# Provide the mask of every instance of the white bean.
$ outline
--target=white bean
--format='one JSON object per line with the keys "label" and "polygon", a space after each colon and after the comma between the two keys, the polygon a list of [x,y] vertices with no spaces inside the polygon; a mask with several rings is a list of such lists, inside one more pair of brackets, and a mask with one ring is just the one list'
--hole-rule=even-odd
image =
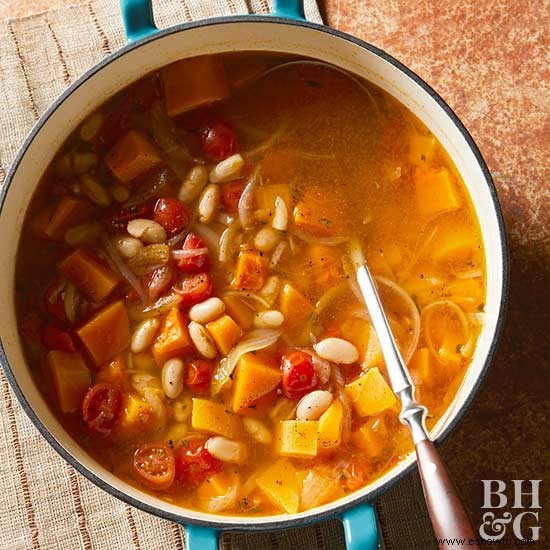
{"label": "white bean", "polygon": [[277,231],[270,227],[264,227],[258,231],[254,239],[254,245],[259,251],[264,252],[269,252],[275,248],[279,241],[280,237]]}
{"label": "white bean", "polygon": [[110,205],[112,201],[111,195],[108,192],[99,182],[95,177],[88,174],[84,174],[80,176],[80,181],[82,186],[82,190],[84,193],[91,201],[100,206],[105,207]]}
{"label": "white bean", "polygon": [[236,176],[244,165],[245,162],[243,158],[240,154],[235,154],[216,164],[212,169],[209,176],[210,182],[215,183],[221,183],[229,180]]}
{"label": "white bean", "polygon": [[213,359],[217,354],[217,349],[213,340],[205,327],[199,323],[192,321],[188,324],[190,338],[198,352],[204,357],[208,359]]}
{"label": "white bean", "polygon": [[153,220],[139,218],[128,221],[127,228],[128,233],[134,237],[139,239],[143,242],[150,244],[157,244],[166,241],[167,237],[166,231],[162,225]]}
{"label": "white bean", "polygon": [[254,319],[254,326],[258,328],[276,328],[282,325],[284,321],[284,315],[280,311],[276,310],[269,310],[256,313]]}
{"label": "white bean", "polygon": [[209,184],[204,190],[199,200],[197,208],[199,216],[199,220],[204,223],[209,223],[214,217],[220,201],[220,187],[214,184]]}
{"label": "white bean", "polygon": [[180,188],[178,197],[182,202],[189,203],[193,201],[200,193],[208,182],[208,171],[203,165],[195,165],[188,173]]}
{"label": "white bean", "polygon": [[98,162],[98,158],[96,154],[88,152],[81,153],[72,153],[72,167],[73,171],[77,174],[83,174],[91,170]]}
{"label": "white bean", "polygon": [[234,441],[221,436],[216,436],[208,439],[205,444],[205,447],[210,454],[217,459],[225,462],[242,463],[246,459],[247,453],[247,449],[245,444],[240,442]]}
{"label": "white bean", "polygon": [[193,321],[204,324],[214,320],[221,316],[225,310],[225,305],[223,301],[216,297],[212,297],[191,307],[189,311],[189,318]]}
{"label": "white bean", "polygon": [[114,238],[113,242],[118,252],[124,259],[128,259],[134,257],[137,253],[143,246],[143,243],[138,239],[134,237],[126,235],[125,235]]}
{"label": "white bean", "polygon": [[167,397],[173,399],[177,398],[183,390],[184,382],[184,365],[182,360],[178,358],[173,358],[166,361],[162,369],[161,380],[163,390]]}
{"label": "white bean", "polygon": [[267,445],[271,443],[272,439],[272,435],[268,429],[261,421],[253,417],[243,416],[243,425],[245,429],[251,436],[254,439],[259,443]]}
{"label": "white bean", "polygon": [[283,199],[279,195],[275,199],[275,209],[273,218],[272,223],[272,227],[280,231],[286,231],[288,224],[288,210],[286,204]]}
{"label": "white bean", "polygon": [[152,318],[142,321],[137,327],[132,336],[130,348],[133,353],[140,353],[149,348],[158,330],[160,322],[157,318]]}
{"label": "white bean", "polygon": [[314,345],[314,349],[321,358],[339,364],[350,364],[356,362],[359,357],[359,353],[356,347],[351,343],[343,339],[331,337],[322,340]]}
{"label": "white bean", "polygon": [[323,390],[316,390],[304,396],[299,402],[296,411],[296,418],[299,420],[318,420],[321,416],[330,406],[333,400],[333,396],[331,392]]}

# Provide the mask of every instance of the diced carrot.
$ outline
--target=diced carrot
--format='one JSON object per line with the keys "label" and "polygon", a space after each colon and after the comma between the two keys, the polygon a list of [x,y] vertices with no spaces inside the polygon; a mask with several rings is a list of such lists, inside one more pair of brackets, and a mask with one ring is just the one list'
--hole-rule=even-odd
{"label": "diced carrot", "polygon": [[430,382],[431,372],[431,363],[432,361],[431,354],[428,348],[424,347],[416,350],[412,356],[408,365],[408,369],[411,374],[412,379],[415,384],[421,384]]}
{"label": "diced carrot", "polygon": [[240,290],[260,290],[264,284],[267,268],[267,263],[266,258],[257,252],[249,251],[241,251],[238,258],[234,281],[231,283],[234,287]]}
{"label": "diced carrot", "polygon": [[160,331],[154,342],[152,349],[153,355],[158,365],[161,366],[169,359],[174,357],[188,354],[194,351],[194,347],[190,338],[186,322],[183,315],[177,307],[173,307],[165,318]]}
{"label": "diced carrot", "polygon": [[455,210],[461,206],[461,198],[457,191],[453,176],[445,168],[435,171],[420,171],[417,176],[415,184],[416,205],[420,214],[426,216],[434,216],[443,212]]}
{"label": "diced carrot", "polygon": [[203,105],[224,99],[229,96],[230,92],[222,60],[216,56],[201,56],[176,62],[164,68],[161,72],[161,77],[163,84],[166,112],[171,118]]}
{"label": "diced carrot", "polygon": [[162,163],[162,159],[157,149],[144,134],[135,130],[130,130],[118,141],[106,155],[105,160],[108,167],[116,178],[123,184],[128,184],[137,177],[148,172],[158,166]]}
{"label": "diced carrot", "polygon": [[248,330],[252,325],[255,314],[255,310],[248,304],[238,296],[232,295],[228,295],[222,298],[228,313],[239,325],[244,330]]}
{"label": "diced carrot", "polygon": [[119,282],[119,278],[115,273],[89,252],[83,249],[77,249],[59,263],[59,271],[90,299],[95,302],[99,302],[108,297],[115,288]]}
{"label": "diced carrot", "polygon": [[222,354],[226,355],[235,344],[236,344],[243,334],[242,330],[239,326],[230,316],[226,314],[214,321],[207,323],[206,328],[214,340],[218,348]]}
{"label": "diced carrot", "polygon": [[57,350],[48,352],[46,358],[46,363],[54,386],[58,404],[62,413],[68,413],[73,412],[81,407],[82,401],[87,390],[91,383],[91,377],[90,372],[79,353],[58,351]]}
{"label": "diced carrot", "polygon": [[77,334],[89,353],[96,365],[101,365],[110,360],[123,350],[128,345],[129,337],[129,323],[127,311],[123,301],[117,301],[107,306],[100,311],[78,330]]}
{"label": "diced carrot", "polygon": [[293,212],[294,225],[300,229],[317,236],[332,236],[342,232],[344,226],[344,206],[341,199],[335,195],[328,194],[326,190],[320,188],[310,187],[304,190],[302,198],[296,205]]}
{"label": "diced carrot", "polygon": [[285,318],[285,322],[289,327],[294,328],[299,327],[305,323],[314,312],[314,306],[293,286],[289,283],[285,283],[282,287],[280,295],[279,307]]}
{"label": "diced carrot", "polygon": [[233,411],[236,413],[246,414],[251,404],[277,387],[280,382],[282,375],[281,371],[259,354],[246,353],[240,358],[237,365],[233,389]]}
{"label": "diced carrot", "polygon": [[60,199],[44,229],[44,234],[51,239],[63,240],[65,233],[69,228],[82,222],[87,218],[91,211],[90,205],[79,199],[73,197],[65,196]]}

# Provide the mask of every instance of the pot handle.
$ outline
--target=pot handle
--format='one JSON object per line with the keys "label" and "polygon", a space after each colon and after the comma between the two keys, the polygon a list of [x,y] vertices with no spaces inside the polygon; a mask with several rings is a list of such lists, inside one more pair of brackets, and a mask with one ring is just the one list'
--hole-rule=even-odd
{"label": "pot handle", "polygon": [[120,0],[120,5],[123,23],[128,44],[155,33],[158,29],[154,22],[152,4],[152,0]]}
{"label": "pot handle", "polygon": [[[379,550],[379,539],[377,523],[375,513],[373,507],[369,504],[365,503],[343,513],[340,517],[343,526],[346,545],[347,550]],[[219,532],[212,528],[190,524],[186,524],[185,528],[186,546],[187,550],[218,550],[218,538]]]}
{"label": "pot handle", "polygon": [[380,549],[378,527],[375,512],[373,507],[367,503],[363,503],[343,513],[340,518],[343,526],[346,545],[347,550],[376,550]]}
{"label": "pot handle", "polygon": [[303,2],[302,0],[274,0],[274,5],[272,15],[279,17],[291,18],[292,19],[304,20],[305,18]]}

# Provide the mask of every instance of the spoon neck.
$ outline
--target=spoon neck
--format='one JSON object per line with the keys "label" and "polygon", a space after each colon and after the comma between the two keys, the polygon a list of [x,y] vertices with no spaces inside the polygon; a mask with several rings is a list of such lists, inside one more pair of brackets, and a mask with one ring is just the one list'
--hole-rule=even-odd
{"label": "spoon neck", "polygon": [[427,408],[417,402],[414,396],[414,386],[409,386],[398,392],[402,407],[399,417],[402,423],[408,424],[410,428],[413,441],[415,445],[420,442],[429,439],[429,437],[425,423],[427,412]]}

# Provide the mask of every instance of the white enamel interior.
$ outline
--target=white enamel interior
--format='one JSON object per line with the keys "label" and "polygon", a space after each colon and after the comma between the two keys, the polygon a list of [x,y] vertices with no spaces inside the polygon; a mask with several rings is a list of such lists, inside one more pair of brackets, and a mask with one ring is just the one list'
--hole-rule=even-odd
{"label": "white enamel interior", "polygon": [[[120,481],[90,458],[67,434],[46,405],[34,383],[26,366],[17,332],[14,304],[14,263],[19,233],[27,205],[44,169],[72,129],[109,96],[150,71],[179,59],[202,54],[229,51],[257,50],[287,52],[318,58],[337,65],[364,77],[390,93],[412,110],[434,133],[449,153],[465,181],[476,208],[485,245],[488,270],[486,319],[471,366],[451,407],[434,429],[435,438],[451,423],[472,391],[481,372],[496,332],[503,290],[504,263],[498,218],[490,191],[481,168],[464,137],[439,104],[419,85],[388,61],[352,42],[316,29],[258,20],[217,23],[196,28],[188,28],[161,37],[123,54],[81,83],[51,114],[28,147],[14,175],[0,218],[3,235],[0,244],[0,255],[4,260],[0,268],[0,310],[2,314],[0,333],[2,343],[18,385],[37,416],[63,447],[87,469],[121,492],[180,518],[211,522],[223,525],[243,528],[251,524],[279,522],[286,516],[274,516],[266,518],[222,517],[182,509],[163,502]],[[353,500],[360,495],[368,495],[405,469],[415,458],[411,455],[390,472],[359,492],[322,508],[288,517],[294,523]]]}

